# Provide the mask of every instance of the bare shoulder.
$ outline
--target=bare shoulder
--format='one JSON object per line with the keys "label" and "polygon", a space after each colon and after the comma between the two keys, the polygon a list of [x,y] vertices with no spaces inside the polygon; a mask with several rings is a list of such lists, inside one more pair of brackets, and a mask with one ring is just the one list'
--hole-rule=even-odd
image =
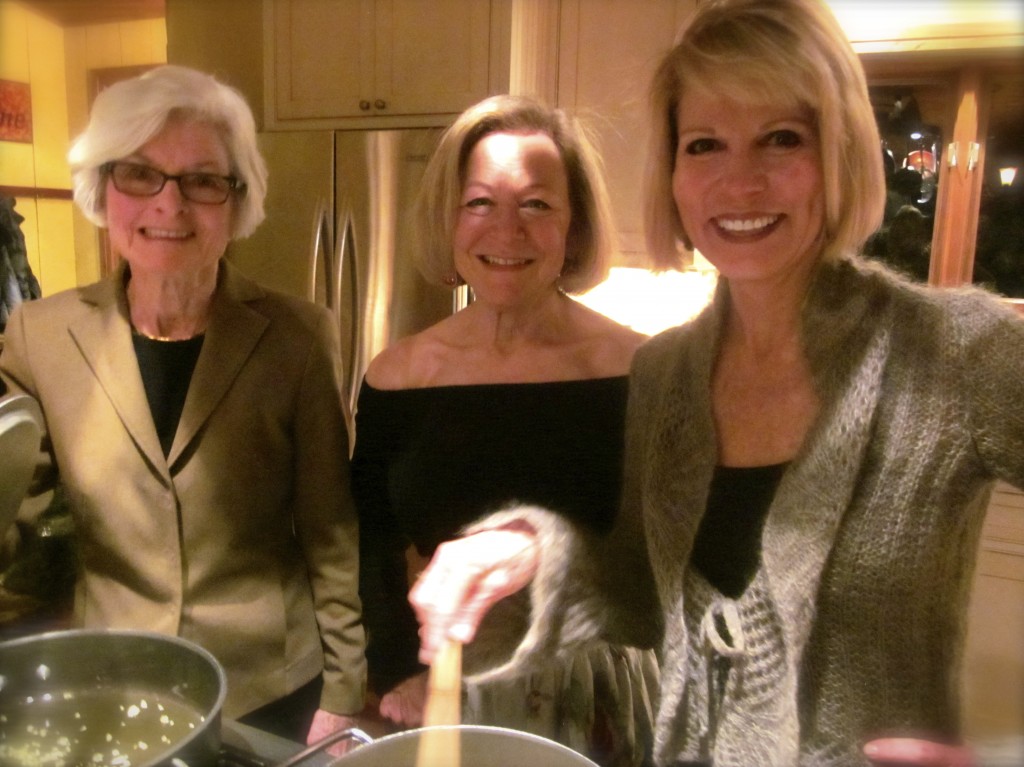
{"label": "bare shoulder", "polygon": [[609,376],[628,374],[636,350],[648,340],[647,336],[619,323],[604,315],[581,304],[579,316],[593,366],[597,368],[596,373]]}
{"label": "bare shoulder", "polygon": [[374,388],[385,390],[396,390],[420,387],[429,383],[437,369],[444,365],[448,347],[444,340],[446,333],[445,327],[452,318],[448,318],[422,331],[396,341],[381,352],[371,361],[367,368],[365,379]]}

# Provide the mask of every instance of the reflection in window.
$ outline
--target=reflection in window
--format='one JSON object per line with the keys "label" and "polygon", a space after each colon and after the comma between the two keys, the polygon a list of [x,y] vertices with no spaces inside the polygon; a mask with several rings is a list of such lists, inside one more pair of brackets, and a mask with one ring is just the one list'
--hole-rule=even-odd
{"label": "reflection in window", "polygon": [[1024,99],[1021,95],[1021,80],[1002,79],[996,84],[991,101],[992,107],[986,141],[977,240],[973,276],[973,281],[1010,298],[1024,298],[1024,180],[1022,176],[1024,157]]}
{"label": "reflection in window", "polygon": [[[934,113],[941,112],[948,100],[933,87],[911,86],[876,86],[869,89],[882,141],[881,151],[885,169],[887,193],[883,224],[865,245],[865,255],[879,260],[919,281],[927,281],[928,276],[937,192],[939,163],[942,144],[942,130]],[[931,113],[922,114],[921,100]]]}

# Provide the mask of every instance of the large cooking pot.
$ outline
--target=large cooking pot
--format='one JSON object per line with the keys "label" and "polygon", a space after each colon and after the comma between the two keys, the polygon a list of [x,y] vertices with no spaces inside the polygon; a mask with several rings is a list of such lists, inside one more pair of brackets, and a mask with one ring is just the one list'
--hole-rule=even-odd
{"label": "large cooking pot", "polygon": [[446,727],[422,728],[400,732],[374,740],[358,729],[337,732],[276,767],[292,767],[305,763],[308,757],[335,742],[349,737],[365,744],[330,763],[329,767],[416,767],[417,753],[420,740],[426,730],[457,730],[460,735],[460,767],[598,767],[595,763],[564,745],[533,734],[500,727],[473,725],[455,725]]}
{"label": "large cooking pot", "polygon": [[226,677],[218,661],[203,648],[179,638],[144,631],[82,629],[47,633],[0,643],[0,765],[42,764],[99,765],[106,767],[170,767],[194,767],[215,765],[220,748],[220,716],[226,692]]}

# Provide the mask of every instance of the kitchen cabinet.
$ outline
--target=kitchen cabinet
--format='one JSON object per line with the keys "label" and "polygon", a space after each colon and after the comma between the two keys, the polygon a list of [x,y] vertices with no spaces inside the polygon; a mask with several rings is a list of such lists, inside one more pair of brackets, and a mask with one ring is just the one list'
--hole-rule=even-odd
{"label": "kitchen cabinet", "polygon": [[580,117],[593,133],[604,163],[618,237],[617,264],[627,266],[646,266],[641,191],[648,122],[647,88],[658,60],[672,45],[678,29],[697,5],[696,0],[562,0],[558,10],[558,48],[557,65],[552,74],[556,91],[554,101],[560,107]]}
{"label": "kitchen cabinet", "polygon": [[623,265],[646,265],[641,192],[646,141],[649,125],[647,89],[657,63],[663,54],[671,48],[679,28],[696,6],[696,0],[567,0],[561,0],[557,105],[591,120],[605,166],[619,244],[619,262]]}
{"label": "kitchen cabinet", "polygon": [[379,128],[445,125],[464,109],[489,94],[508,90],[508,35],[511,0],[264,0],[264,25],[265,127],[269,129],[313,128]]}

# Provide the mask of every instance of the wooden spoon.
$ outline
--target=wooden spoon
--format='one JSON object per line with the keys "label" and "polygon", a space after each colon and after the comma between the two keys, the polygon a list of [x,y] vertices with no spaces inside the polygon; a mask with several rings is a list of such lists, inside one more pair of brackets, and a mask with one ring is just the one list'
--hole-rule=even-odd
{"label": "wooden spoon", "polygon": [[460,767],[460,731],[455,726],[461,724],[461,667],[462,645],[455,640],[447,639],[439,649],[429,671],[427,697],[424,714],[424,729],[419,739],[416,763],[416,767]]}

